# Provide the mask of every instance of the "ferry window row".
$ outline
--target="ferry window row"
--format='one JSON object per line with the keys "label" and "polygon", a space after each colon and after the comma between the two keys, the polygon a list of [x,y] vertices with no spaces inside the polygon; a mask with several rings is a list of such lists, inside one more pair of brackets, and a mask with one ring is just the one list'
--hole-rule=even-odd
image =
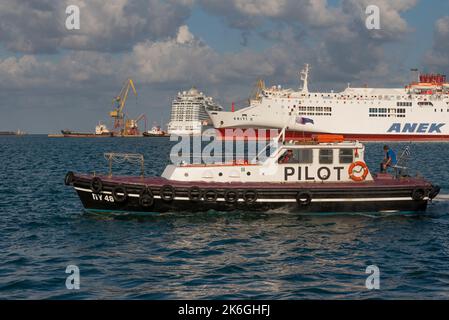
{"label": "ferry window row", "polygon": [[369,117],[405,117],[406,109],[404,108],[369,108]]}
{"label": "ferry window row", "polygon": [[369,117],[390,117],[394,118],[395,117],[400,118],[404,118],[405,116],[405,114],[369,114]]}
{"label": "ferry window row", "polygon": [[[283,164],[310,164],[314,163],[314,149],[290,149],[292,150],[287,150],[278,158],[278,163]],[[318,164],[334,164],[334,149],[318,149]],[[338,163],[343,164],[349,164],[353,162],[354,158],[353,153],[353,149],[339,149],[338,154]]]}
{"label": "ferry window row", "polygon": [[[332,108],[330,107],[326,107],[302,106],[298,106],[298,115],[318,116],[331,116],[332,114]],[[290,116],[295,113],[291,110],[289,113]]]}
{"label": "ferry window row", "polygon": [[[333,115],[331,113],[313,112],[298,112],[298,115],[302,115],[315,116],[321,116],[321,115],[325,116],[329,116]],[[291,117],[292,113],[292,112],[290,112],[289,114]]]}
{"label": "ferry window row", "polygon": [[384,113],[405,113],[405,109],[401,108],[369,108],[369,112],[371,112],[377,113],[375,112]]}
{"label": "ferry window row", "polygon": [[[316,106],[318,107],[310,106],[298,106],[298,110],[301,111],[309,111],[326,112],[331,112],[332,110],[332,108],[330,107],[322,107]],[[294,105],[293,107],[295,107]]]}
{"label": "ferry window row", "polygon": [[431,102],[418,102],[418,105],[421,106],[433,106],[433,103]]}
{"label": "ferry window row", "polygon": [[398,101],[397,106],[412,106],[412,102],[399,102]]}

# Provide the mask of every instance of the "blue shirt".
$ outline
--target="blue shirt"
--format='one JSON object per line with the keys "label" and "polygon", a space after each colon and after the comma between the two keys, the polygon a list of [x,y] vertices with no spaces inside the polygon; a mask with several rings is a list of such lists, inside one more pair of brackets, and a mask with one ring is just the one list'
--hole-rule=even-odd
{"label": "blue shirt", "polygon": [[397,160],[395,152],[393,150],[389,149],[387,152],[386,157],[387,155],[387,159],[391,159],[390,165],[395,165],[397,162]]}

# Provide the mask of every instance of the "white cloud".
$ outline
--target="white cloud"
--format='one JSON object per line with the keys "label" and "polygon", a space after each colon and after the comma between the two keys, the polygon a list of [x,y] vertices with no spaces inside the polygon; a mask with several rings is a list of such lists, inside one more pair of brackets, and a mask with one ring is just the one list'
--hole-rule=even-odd
{"label": "white cloud", "polygon": [[224,84],[230,81],[236,81],[240,83],[246,80],[263,75],[268,76],[274,72],[263,55],[246,50],[235,53],[220,54],[193,36],[187,26],[181,26],[176,37],[156,42],[146,41],[135,45],[131,53],[124,56],[121,70],[126,70],[135,76],[139,82],[148,84],[155,83],[176,84],[180,86],[199,85]]}
{"label": "white cloud", "polygon": [[[2,0],[0,4],[0,42],[5,48],[18,53],[18,57],[0,58],[0,85],[2,89],[14,88],[31,97],[34,93],[63,96],[74,101],[89,94],[109,99],[126,77],[135,78],[137,86],[148,92],[157,88],[158,100],[163,95],[167,106],[173,92],[196,85],[219,98],[232,99],[245,96],[257,78],[265,78],[267,82],[298,86],[298,72],[304,63],[312,63],[311,87],[323,89],[348,82],[363,83],[368,79],[371,85],[390,80],[396,81],[395,61],[384,52],[385,44],[401,41],[411,28],[401,15],[416,4],[416,0],[342,0],[339,6],[330,6],[326,0],[228,0],[195,0],[202,8],[222,19],[231,27],[241,30],[253,41],[259,35],[272,45],[265,49],[240,48],[237,52],[220,53],[194,35],[186,24],[193,5],[193,0],[115,0],[106,2],[98,0],[30,1]],[[428,56],[433,65],[449,65],[447,52],[449,17],[437,21],[435,28],[435,46]],[[81,6],[81,31],[71,32],[58,27],[64,26],[65,6],[68,2]],[[381,9],[381,30],[370,31],[365,28],[365,6],[376,3]],[[36,53],[53,53],[59,51],[60,55],[41,55]]]}
{"label": "white cloud", "polygon": [[[358,28],[366,37],[388,41],[393,40],[401,39],[405,33],[412,31],[404,18],[400,14],[416,6],[417,0],[399,0],[395,1],[387,0],[343,0],[342,8],[345,13],[350,19],[354,19]],[[365,23],[367,16],[365,12],[368,5],[375,5],[379,7],[380,11],[380,30],[367,30],[365,27]]]}
{"label": "white cloud", "polygon": [[[194,0],[112,0],[108,1],[100,0],[41,0],[37,1],[31,0],[18,1],[14,0],[1,0],[0,5],[0,42],[4,44],[6,48],[14,52],[31,53],[56,53],[62,49],[79,50],[88,50],[104,52],[117,52],[130,50],[133,45],[146,39],[155,40],[175,35],[180,25],[183,25],[190,15]],[[65,24],[66,15],[65,8],[69,5],[77,5],[80,9],[80,30],[65,30]]]}
{"label": "white cloud", "polygon": [[227,1],[217,0],[198,0],[207,11],[225,18],[230,26],[241,30],[258,28],[266,18],[283,23],[303,24],[312,27],[322,27],[329,26],[341,19],[341,12],[338,10],[329,6],[326,0],[231,0]]}
{"label": "white cloud", "polygon": [[445,37],[449,36],[449,16],[447,16],[437,20],[435,24],[435,30],[439,36]]}
{"label": "white cloud", "polygon": [[428,67],[437,72],[441,72],[445,69],[449,68],[449,16],[446,16],[439,19],[435,22],[434,29],[434,36],[433,45],[431,49],[425,55],[423,60],[423,64]]}
{"label": "white cloud", "polygon": [[176,40],[178,43],[183,44],[191,42],[195,39],[194,38],[193,34],[189,32],[188,26],[184,25],[179,28]]}

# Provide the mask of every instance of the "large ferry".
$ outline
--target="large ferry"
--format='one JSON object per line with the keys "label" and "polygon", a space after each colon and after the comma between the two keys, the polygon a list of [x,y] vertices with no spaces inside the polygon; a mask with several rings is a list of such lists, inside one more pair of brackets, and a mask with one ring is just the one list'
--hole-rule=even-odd
{"label": "large ferry", "polygon": [[173,101],[170,121],[168,125],[168,134],[181,135],[200,135],[204,126],[211,125],[207,111],[221,111],[222,107],[217,104],[212,98],[207,96],[202,92],[198,91],[194,86],[189,91],[178,92],[177,96]]}
{"label": "large ferry", "polygon": [[[258,91],[250,101],[249,106],[235,111],[208,111],[214,127],[220,130],[222,134],[238,135],[235,130],[224,130],[241,128],[240,135],[257,135],[267,131],[258,129],[280,129],[288,125],[287,137],[291,139],[298,139],[326,133],[341,134],[350,139],[357,139],[361,141],[403,140],[410,141],[449,141],[449,84],[446,80],[446,76],[439,74],[424,74],[418,75],[418,79],[403,88],[353,88],[349,86],[342,92],[309,92],[308,87],[309,64],[300,73],[303,86],[301,90],[284,89],[279,86],[273,86],[268,88],[261,82]],[[255,130],[244,130],[250,128]]]}

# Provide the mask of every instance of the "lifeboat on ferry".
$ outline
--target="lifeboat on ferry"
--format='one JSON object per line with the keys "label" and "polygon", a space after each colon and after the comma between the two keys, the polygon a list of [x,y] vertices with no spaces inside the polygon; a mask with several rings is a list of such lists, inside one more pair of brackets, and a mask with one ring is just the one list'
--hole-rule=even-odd
{"label": "lifeboat on ferry", "polygon": [[402,170],[393,170],[389,173],[375,174],[368,167],[364,159],[365,151],[364,145],[357,141],[344,141],[342,136],[320,135],[312,142],[280,143],[269,156],[249,161],[214,164],[169,164],[160,177],[126,176],[113,176],[111,172],[103,175],[94,175],[69,172],[65,178],[65,184],[74,187],[85,209],[90,212],[128,212],[147,213],[225,211],[265,212],[269,211],[306,213],[311,212],[323,213],[352,212],[381,212],[385,211],[420,212],[426,210],[427,205],[438,193],[440,188],[423,178],[404,175]]}
{"label": "lifeboat on ferry", "polygon": [[344,137],[343,135],[327,134],[322,134],[314,136],[312,138],[319,143],[331,143],[342,142],[344,141]]}

